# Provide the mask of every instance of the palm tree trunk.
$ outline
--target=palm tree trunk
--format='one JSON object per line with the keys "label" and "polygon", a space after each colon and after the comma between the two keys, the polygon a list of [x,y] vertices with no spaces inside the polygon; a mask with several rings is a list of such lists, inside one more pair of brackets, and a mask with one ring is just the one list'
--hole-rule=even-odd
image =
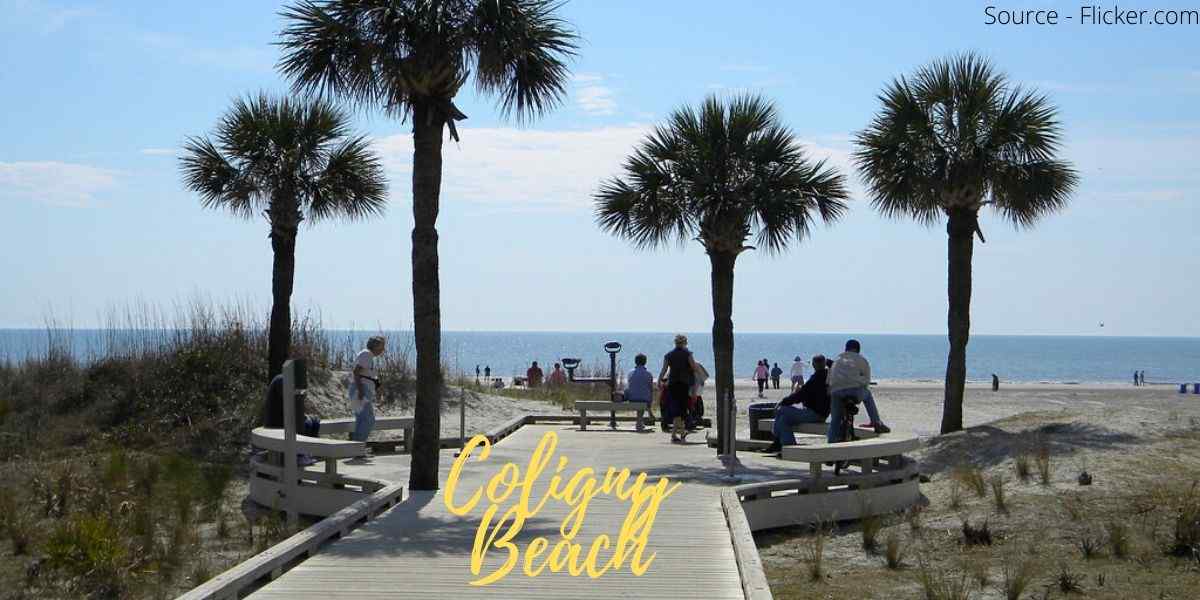
{"label": "palm tree trunk", "polygon": [[970,307],[972,283],[972,261],[974,236],[977,226],[977,211],[969,209],[955,209],[950,211],[947,226],[948,240],[948,322],[949,352],[945,382],[945,390],[941,434],[962,430],[964,389],[966,376],[966,354],[970,330]]}
{"label": "palm tree trunk", "polygon": [[412,281],[417,382],[409,490],[438,490],[438,468],[440,437],[440,399],[442,380],[440,357],[440,300],[437,219],[439,208],[444,118],[429,105],[416,103],[413,110],[414,137],[413,176],[412,180],[414,225],[412,236]]}
{"label": "palm tree trunk", "polygon": [[733,435],[736,430],[731,423],[726,424],[726,418],[729,413],[727,402],[730,393],[733,389],[733,363],[734,343],[732,313],[735,253],[710,250],[711,276],[713,316],[712,337],[715,374],[715,390],[717,402],[718,436],[719,453],[727,453],[733,446],[734,440],[726,438]]}
{"label": "palm tree trunk", "polygon": [[293,292],[295,261],[295,246],[298,227],[273,225],[270,237],[273,251],[272,294],[272,306],[268,334],[268,382],[281,372],[283,363],[288,359],[291,337],[290,298]]}

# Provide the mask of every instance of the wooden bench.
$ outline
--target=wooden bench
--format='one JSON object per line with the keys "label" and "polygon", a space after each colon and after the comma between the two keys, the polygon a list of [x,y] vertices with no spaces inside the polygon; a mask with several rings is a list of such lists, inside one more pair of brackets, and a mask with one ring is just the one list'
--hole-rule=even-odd
{"label": "wooden bench", "polygon": [[921,443],[915,435],[906,437],[882,437],[835,443],[822,443],[799,446],[786,446],[782,449],[781,458],[786,461],[806,462],[810,464],[810,473],[815,478],[822,477],[822,465],[827,462],[847,462],[859,465],[862,474],[868,474],[879,468],[881,459],[890,468],[900,464],[904,453],[916,450]]}
{"label": "wooden bench", "polygon": [[[403,430],[403,440],[406,450],[411,451],[411,445],[414,438],[414,418],[407,416],[398,417],[377,417],[373,430]],[[330,419],[320,423],[320,435],[331,434],[352,434],[355,428],[355,417]]]}
{"label": "wooden bench", "polygon": [[[604,401],[576,401],[575,406],[579,413],[579,419],[580,431],[585,431],[588,424],[587,412],[608,411],[612,415],[619,411],[623,412],[636,411],[636,428],[638,432],[644,430],[644,421],[643,414],[649,410],[649,403],[624,401],[620,402]],[[610,423],[615,430],[615,418]]]}
{"label": "wooden bench", "polygon": [[[386,487],[389,482],[367,478],[351,478],[337,473],[337,460],[362,456],[365,452],[365,444],[361,442],[313,437],[296,434],[294,451],[324,461],[324,471],[298,467],[295,509],[302,514],[325,516],[335,513],[361,499]],[[251,457],[250,496],[256,503],[269,508],[277,508],[286,492],[283,458],[285,445],[283,429],[256,428],[252,431],[251,442],[254,447],[267,452]]]}
{"label": "wooden bench", "polygon": [[[792,426],[792,432],[797,433],[823,436],[827,434],[828,427],[828,423],[799,423]],[[855,433],[859,439],[874,438],[878,436],[873,429],[855,426]],[[773,430],[774,419],[760,419],[758,422],[759,431],[771,433]]]}

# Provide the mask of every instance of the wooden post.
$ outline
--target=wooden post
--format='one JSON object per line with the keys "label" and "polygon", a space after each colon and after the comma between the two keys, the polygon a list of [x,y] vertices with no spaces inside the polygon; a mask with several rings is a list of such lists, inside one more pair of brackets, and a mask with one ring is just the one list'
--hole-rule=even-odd
{"label": "wooden post", "polygon": [[288,527],[294,529],[298,524],[298,515],[295,509],[295,497],[297,492],[298,472],[296,448],[295,407],[295,363],[292,359],[283,364],[283,402],[284,436],[284,477],[283,488],[284,492],[283,503],[286,512]]}

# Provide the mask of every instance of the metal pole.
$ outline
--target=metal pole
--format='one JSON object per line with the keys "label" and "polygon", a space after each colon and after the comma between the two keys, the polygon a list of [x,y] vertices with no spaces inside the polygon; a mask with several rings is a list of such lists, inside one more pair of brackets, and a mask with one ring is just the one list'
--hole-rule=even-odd
{"label": "metal pole", "polygon": [[460,386],[460,450],[465,447],[465,388]]}
{"label": "metal pole", "polygon": [[293,360],[287,360],[283,366],[283,390],[284,444],[284,491],[282,500],[285,508],[288,527],[294,529],[298,523],[298,517],[295,507],[295,495],[297,490],[298,476],[298,470],[296,448],[295,405],[295,364]]}

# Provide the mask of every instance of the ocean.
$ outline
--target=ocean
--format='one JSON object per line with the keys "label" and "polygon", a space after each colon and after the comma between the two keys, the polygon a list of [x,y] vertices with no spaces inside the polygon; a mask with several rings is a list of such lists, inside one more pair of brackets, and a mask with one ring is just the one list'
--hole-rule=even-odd
{"label": "ocean", "polygon": [[[1200,382],[1200,338],[973,335],[968,348],[968,380],[989,382],[992,373],[1009,382],[1082,383],[1130,383],[1135,370],[1145,370],[1148,383]],[[632,367],[636,353],[646,353],[652,371],[660,368],[662,355],[672,347],[672,333],[570,332],[472,332],[448,331],[443,333],[443,362],[452,370],[471,375],[476,367],[490,367],[494,376],[520,375],[536,359],[546,370],[563,357],[581,358],[584,365],[607,372],[608,359],[601,346],[611,339],[623,344],[617,360],[622,371]],[[816,353],[835,356],[850,336],[859,339],[877,380],[941,381],[944,376],[948,344],[944,335],[842,334],[786,334],[735,333],[735,378],[749,378],[757,361],[764,358],[788,371],[793,358],[798,355],[807,360]],[[0,329],[0,360],[18,361],[46,353],[50,337],[45,329]],[[75,355],[84,359],[105,354],[104,341],[112,338],[108,331],[80,329],[55,333],[55,343],[68,344]],[[361,347],[367,337],[378,332],[327,330],[336,348]],[[710,333],[689,333],[690,346],[699,362],[712,366],[712,349]],[[389,351],[413,353],[411,331],[382,332],[389,340]],[[121,332],[125,336],[138,336],[137,332]]]}

